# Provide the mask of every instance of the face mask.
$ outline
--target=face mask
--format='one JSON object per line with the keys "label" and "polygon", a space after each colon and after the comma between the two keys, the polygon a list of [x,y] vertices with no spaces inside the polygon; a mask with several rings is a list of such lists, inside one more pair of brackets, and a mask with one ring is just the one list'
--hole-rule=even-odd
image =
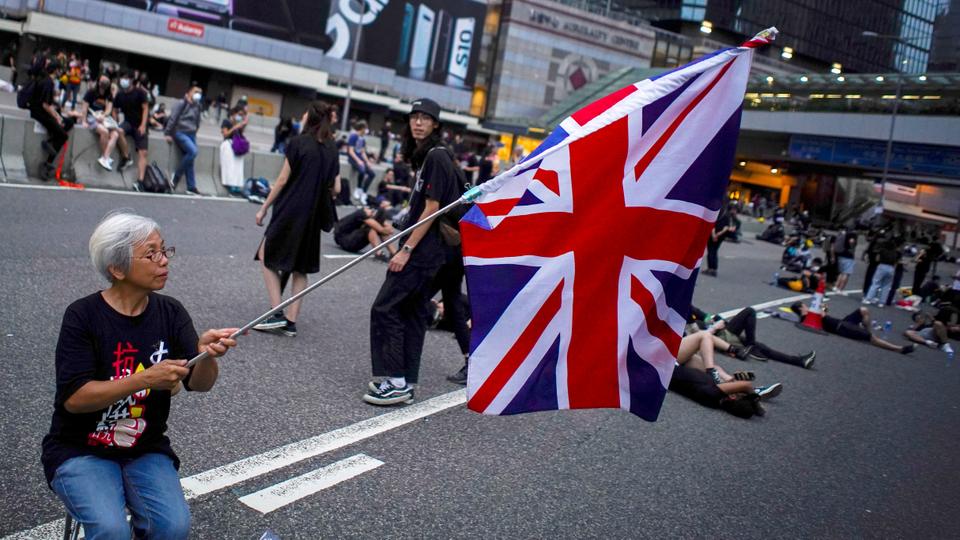
{"label": "face mask", "polygon": [[192,94],[192,98],[194,102],[200,102],[202,97],[202,95],[200,92],[196,92]]}
{"label": "face mask", "polygon": [[238,123],[242,122],[243,118],[243,116],[241,115],[237,115],[233,118],[236,120],[234,121]]}
{"label": "face mask", "polygon": [[123,89],[127,89],[129,88],[131,83],[129,79],[123,78],[121,78],[119,83],[121,88]]}

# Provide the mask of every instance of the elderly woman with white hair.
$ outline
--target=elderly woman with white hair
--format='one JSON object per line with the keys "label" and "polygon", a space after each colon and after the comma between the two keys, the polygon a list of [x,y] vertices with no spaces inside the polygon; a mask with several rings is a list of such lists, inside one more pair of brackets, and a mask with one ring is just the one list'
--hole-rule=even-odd
{"label": "elderly woman with white hair", "polygon": [[[43,441],[42,460],[47,481],[72,516],[84,527],[86,538],[131,538],[131,523],[137,538],[176,539],[188,537],[190,518],[177,473],[179,462],[165,433],[172,395],[180,389],[210,391],[219,373],[216,359],[237,343],[229,337],[236,329],[209,330],[198,337],[186,308],[177,300],[156,293],[165,286],[174,249],[165,245],[156,221],[128,213],[113,213],[100,222],[90,238],[89,249],[93,264],[111,286],[74,302],[65,311],[56,350],[56,394],[50,431]],[[205,350],[211,356],[188,368],[186,360]],[[129,509],[132,519],[128,525],[124,509]]]}

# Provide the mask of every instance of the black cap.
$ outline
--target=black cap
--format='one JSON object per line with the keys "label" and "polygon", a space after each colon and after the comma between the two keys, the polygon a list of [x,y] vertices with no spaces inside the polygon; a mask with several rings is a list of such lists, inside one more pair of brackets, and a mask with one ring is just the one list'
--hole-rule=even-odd
{"label": "black cap", "polygon": [[440,107],[438,103],[428,98],[421,98],[414,101],[411,108],[410,114],[419,112],[427,114],[435,120],[439,122],[440,111]]}

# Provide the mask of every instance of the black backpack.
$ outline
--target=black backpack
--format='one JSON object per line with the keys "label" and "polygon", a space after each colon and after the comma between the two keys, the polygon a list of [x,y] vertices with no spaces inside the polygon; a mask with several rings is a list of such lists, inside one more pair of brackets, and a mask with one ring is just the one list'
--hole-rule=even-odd
{"label": "black backpack", "polygon": [[35,79],[31,79],[18,90],[16,98],[17,107],[21,109],[29,109],[31,106],[31,102],[36,84]]}
{"label": "black backpack", "polygon": [[144,178],[142,184],[144,191],[152,193],[171,193],[173,190],[172,186],[159,166],[154,160],[146,169]]}

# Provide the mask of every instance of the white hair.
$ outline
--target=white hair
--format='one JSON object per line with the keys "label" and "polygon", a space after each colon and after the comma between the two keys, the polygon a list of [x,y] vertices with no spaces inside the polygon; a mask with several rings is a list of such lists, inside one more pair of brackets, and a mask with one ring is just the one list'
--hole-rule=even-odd
{"label": "white hair", "polygon": [[143,242],[155,231],[159,231],[159,227],[155,220],[124,211],[116,211],[105,216],[98,225],[92,234],[89,241],[89,250],[92,263],[96,270],[105,278],[112,283],[115,279],[110,270],[112,268],[125,273],[129,271],[131,266],[134,247]]}

